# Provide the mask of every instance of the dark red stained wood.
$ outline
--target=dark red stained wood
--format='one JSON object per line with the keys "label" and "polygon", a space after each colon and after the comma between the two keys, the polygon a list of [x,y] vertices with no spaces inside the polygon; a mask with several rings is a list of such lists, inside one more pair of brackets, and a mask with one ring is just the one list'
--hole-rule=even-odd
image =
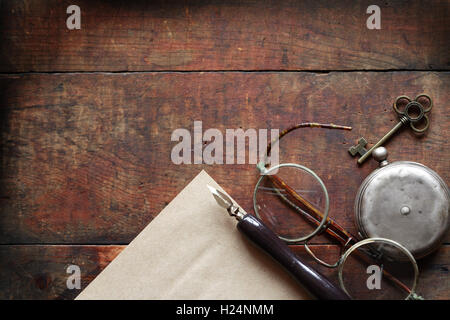
{"label": "dark red stained wood", "polygon": [[0,72],[52,71],[201,70],[326,70],[401,69],[448,69],[450,60],[448,43],[450,6],[448,1],[385,1],[377,3],[381,9],[381,30],[369,30],[366,26],[366,9],[373,1],[331,1],[327,0],[291,1],[160,1],[76,1],[81,9],[81,30],[70,31],[66,27],[66,8],[74,2],[68,1],[10,1],[2,1],[0,8],[0,38],[3,49],[0,53]]}
{"label": "dark red stained wood", "polygon": [[[81,272],[81,284],[83,289],[116,257],[125,246],[64,246],[41,245],[27,246],[5,245],[0,247],[0,299],[73,299],[79,294],[80,290],[68,290],[66,284],[68,275],[66,271],[68,265],[73,264],[80,266]],[[450,246],[446,245],[419,264],[421,274],[417,291],[428,299],[449,299],[450,284],[448,280],[449,276]],[[327,261],[332,261],[337,258],[338,247],[329,245],[318,245],[311,248],[320,257],[326,257]],[[316,268],[329,277],[332,282],[338,285],[337,271],[321,267]],[[302,246],[291,247],[302,259],[314,265]]]}
{"label": "dark red stained wood", "polygon": [[[314,169],[324,180],[331,195],[331,217],[353,233],[353,198],[361,181],[377,165],[371,160],[360,169],[346,151],[362,135],[372,144],[397,121],[389,106],[397,95],[427,92],[435,101],[430,132],[418,140],[406,129],[388,144],[391,160],[412,160],[426,164],[440,174],[448,184],[450,174],[448,133],[450,121],[448,111],[450,75],[445,72],[328,73],[193,73],[0,75],[0,245],[0,298],[49,299],[72,299],[79,290],[67,290],[65,269],[72,263],[82,266],[83,288],[122,250],[124,246],[41,245],[48,243],[127,244],[203,167],[248,211],[252,212],[251,193],[258,174],[252,165],[175,165],[170,162],[171,132],[177,128],[192,129],[193,120],[202,120],[205,128],[286,128],[295,122],[310,121],[332,122],[355,126],[352,132],[301,129],[283,140],[281,153],[283,162],[299,162]],[[0,2],[0,72],[57,71],[326,70],[449,69],[450,59],[448,42],[450,5],[448,1],[411,2],[407,1],[388,1],[380,3],[383,30],[368,30],[365,26],[367,6],[375,3],[368,1],[201,1],[78,1],[82,14],[82,30],[70,31],[66,28],[66,9],[70,1],[7,1]],[[418,292],[428,298],[449,299],[448,265],[450,245],[420,262],[422,274]],[[313,248],[329,261],[336,257],[337,247],[325,245]],[[321,268],[324,273],[337,281],[335,271]],[[313,242],[330,243],[330,238],[320,237]],[[308,259],[302,247],[294,250]],[[35,243],[40,245],[9,245]]]}
{"label": "dark red stained wood", "polygon": [[32,246],[0,246],[0,299],[73,299],[82,291],[77,289],[68,289],[66,282],[69,276],[67,269],[69,265],[79,265],[81,273],[81,289],[85,288],[121,251],[125,246],[47,246],[38,245]]}
{"label": "dark red stained wood", "polygon": [[[450,73],[401,72],[387,73],[187,73],[20,75],[0,76],[0,91],[4,92],[1,102],[1,148],[0,243],[64,243],[125,244],[132,240],[201,169],[206,169],[248,212],[253,212],[251,195],[258,176],[254,165],[176,165],[171,162],[171,150],[177,142],[171,142],[171,133],[178,128],[192,129],[194,120],[203,120],[203,129],[217,128],[224,133],[227,128],[282,128],[304,121],[331,122],[353,126],[353,131],[343,131],[308,128],[290,134],[283,139],[280,152],[281,162],[296,162],[310,167],[324,180],[331,197],[331,217],[354,234],[353,203],[357,190],[363,179],[378,165],[371,159],[360,168],[346,150],[362,136],[374,143],[393,126],[397,119],[390,106],[396,96],[403,94],[412,95],[426,91],[435,101],[429,133],[423,138],[417,138],[406,128],[389,141],[390,160],[408,160],[420,162],[435,170],[448,183],[450,174],[448,133],[450,124],[448,110]],[[328,238],[316,240],[328,244]]]}

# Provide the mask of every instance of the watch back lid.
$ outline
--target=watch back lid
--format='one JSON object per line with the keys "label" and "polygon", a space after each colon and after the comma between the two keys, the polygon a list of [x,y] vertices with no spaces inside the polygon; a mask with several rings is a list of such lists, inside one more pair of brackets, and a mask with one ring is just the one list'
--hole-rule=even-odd
{"label": "watch back lid", "polygon": [[357,227],[363,237],[381,237],[391,239],[404,245],[416,258],[420,258],[430,253],[439,247],[449,226],[449,190],[444,181],[433,171],[427,167],[418,163],[405,161],[398,161],[376,170],[365,179],[360,188],[355,203],[355,210]]}

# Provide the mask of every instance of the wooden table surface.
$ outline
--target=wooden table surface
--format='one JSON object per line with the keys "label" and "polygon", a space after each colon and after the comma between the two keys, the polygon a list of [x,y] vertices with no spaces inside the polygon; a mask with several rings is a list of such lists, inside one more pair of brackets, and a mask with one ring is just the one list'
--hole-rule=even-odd
{"label": "wooden table surface", "polygon": [[[203,120],[203,128],[283,129],[301,121],[330,122],[352,126],[352,131],[331,131],[307,128],[297,133],[296,146],[281,146],[281,162],[294,161],[310,167],[322,177],[331,195],[331,217],[354,233],[353,204],[356,192],[363,179],[378,165],[370,159],[360,168],[346,150],[363,135],[372,145],[398,121],[390,106],[396,96],[428,93],[434,100],[430,129],[424,137],[418,138],[405,128],[387,144],[391,160],[409,160],[423,163],[434,170],[448,183],[450,176],[448,132],[450,127],[448,102],[450,98],[449,1],[383,1],[378,3],[381,9],[381,30],[368,30],[366,9],[374,1],[225,1],[96,1],[81,0],[76,3],[81,9],[81,30],[68,30],[66,25],[68,1],[0,1],[0,108],[1,112],[0,257],[0,299],[73,299],[80,291],[66,288],[67,266],[75,263],[82,268],[82,289],[155,217],[200,170],[204,169],[248,211],[252,211],[251,193],[258,177],[254,165],[176,165],[171,162],[171,133],[178,128],[192,129],[194,120]],[[436,253],[420,261],[421,278],[418,292],[431,299],[449,299],[450,234]],[[337,245],[326,236],[315,240],[313,248],[333,259],[337,253]],[[292,246],[297,253],[309,260],[302,246]],[[336,281],[336,271],[319,268]]]}

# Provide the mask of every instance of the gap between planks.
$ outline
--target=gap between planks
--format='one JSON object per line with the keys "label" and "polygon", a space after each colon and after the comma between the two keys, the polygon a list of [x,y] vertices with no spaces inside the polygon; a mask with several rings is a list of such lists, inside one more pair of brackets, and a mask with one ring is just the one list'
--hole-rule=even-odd
{"label": "gap between planks", "polygon": [[81,70],[77,71],[39,71],[17,72],[0,72],[0,75],[7,75],[48,74],[122,74],[138,74],[161,73],[315,73],[319,74],[340,73],[364,73],[362,72],[372,73],[407,72],[450,72],[450,69],[362,69],[342,70],[338,69],[334,70],[307,70],[309,69],[301,70],[290,70],[286,69],[274,70],[229,70],[223,69],[225,70],[152,70],[132,71],[128,70],[112,71],[104,70],[106,71],[85,71]]}

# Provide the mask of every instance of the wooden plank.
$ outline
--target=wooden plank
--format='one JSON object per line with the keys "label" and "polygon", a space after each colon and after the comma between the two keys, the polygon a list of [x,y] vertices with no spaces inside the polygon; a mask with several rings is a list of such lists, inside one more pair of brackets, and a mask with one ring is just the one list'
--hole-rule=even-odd
{"label": "wooden plank", "polygon": [[[192,132],[193,120],[203,120],[203,129],[216,128],[225,134],[226,129],[286,128],[293,124],[306,121],[329,122],[353,126],[353,131],[302,129],[284,138],[280,148],[280,161],[301,163],[316,171],[324,181],[331,196],[331,216],[346,228],[355,233],[353,214],[354,197],[361,182],[378,165],[370,159],[360,168],[346,150],[362,135],[372,144],[390,129],[397,119],[390,107],[396,96],[403,94],[414,96],[420,92],[427,92],[435,100],[430,131],[421,140],[406,128],[388,143],[391,160],[408,160],[420,162],[435,170],[447,183],[450,177],[448,132],[450,123],[446,105],[450,99],[450,74],[445,72],[327,73],[271,73],[153,73],[131,74],[48,74],[4,75],[0,77],[0,91],[4,93],[0,104],[1,116],[1,146],[0,243],[9,244],[52,243],[125,244],[132,240],[201,169],[206,169],[248,212],[253,212],[251,194],[259,176],[253,164],[200,165],[188,164],[176,165],[171,160],[171,150],[178,143],[171,141],[171,133],[178,128],[185,128]],[[317,240],[321,243],[329,243],[326,238]]]}
{"label": "wooden plank", "polygon": [[[125,246],[66,246],[38,245],[28,246],[2,245],[0,249],[0,299],[73,299],[90,283]],[[450,246],[446,245],[437,252],[420,263],[421,275],[417,292],[429,299],[449,299],[450,295],[449,270]],[[66,271],[70,264],[79,265],[81,272],[81,290],[67,288],[66,282],[69,275]],[[331,261],[337,257],[338,247],[329,245],[311,246],[316,254]],[[326,275],[335,283],[338,284],[337,271],[322,267],[317,268]],[[297,246],[292,249],[306,261],[312,262],[302,246]]]}
{"label": "wooden plank", "polygon": [[76,265],[80,267],[81,275],[81,287],[84,288],[118,255],[125,246],[44,246],[38,245],[34,246],[8,246],[2,245],[0,249],[0,299],[74,299],[82,290],[74,289],[68,289],[66,283],[69,276],[66,269],[71,265]]}
{"label": "wooden plank", "polygon": [[356,2],[352,0],[264,1],[130,1],[95,2],[86,0],[76,2],[81,9],[81,30],[68,30],[66,26],[66,8],[73,2],[52,0],[42,1],[22,1],[8,0],[2,2],[0,8],[0,23],[2,48],[0,55],[0,72],[55,71],[123,71],[182,70],[298,70],[445,69],[449,68],[449,48],[448,44],[450,4],[447,0],[421,1],[391,1],[378,3],[381,9],[381,30],[370,30],[366,27],[367,9],[374,2],[366,0]]}

